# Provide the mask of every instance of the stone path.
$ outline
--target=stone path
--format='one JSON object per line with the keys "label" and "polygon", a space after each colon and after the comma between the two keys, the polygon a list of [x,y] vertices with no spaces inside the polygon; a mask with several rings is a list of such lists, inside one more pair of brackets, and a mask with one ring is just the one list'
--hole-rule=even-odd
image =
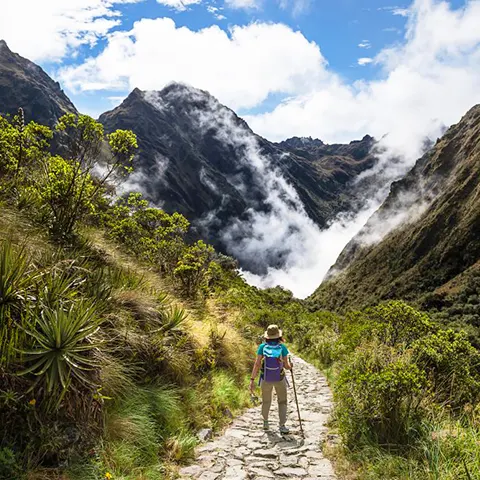
{"label": "stone path", "polygon": [[289,394],[288,426],[292,429],[290,434],[283,436],[278,433],[278,406],[274,395],[270,417],[270,432],[264,432],[259,406],[252,408],[233,422],[223,435],[197,448],[197,457],[194,463],[180,471],[180,479],[217,480],[269,480],[274,478],[285,479],[314,480],[314,479],[331,480],[336,479],[331,463],[323,455],[321,445],[327,433],[325,425],[332,407],[332,396],[326,381],[318,370],[298,357],[294,357],[294,370],[298,397],[305,438],[300,435],[298,419],[294,398],[290,371],[288,375],[290,385]]}

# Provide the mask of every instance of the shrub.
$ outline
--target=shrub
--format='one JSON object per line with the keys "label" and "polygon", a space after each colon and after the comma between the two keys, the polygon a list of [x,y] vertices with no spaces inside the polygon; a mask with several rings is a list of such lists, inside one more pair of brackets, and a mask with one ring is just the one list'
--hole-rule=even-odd
{"label": "shrub", "polygon": [[[49,221],[50,231],[55,238],[67,239],[71,236],[78,221],[88,213],[94,211],[96,202],[101,195],[103,186],[114,175],[122,175],[131,171],[130,163],[137,145],[136,137],[132,132],[121,130],[112,133],[107,136],[108,153],[103,155],[105,142],[103,126],[90,117],[85,115],[66,114],[60,118],[56,127],[57,132],[63,132],[67,134],[62,136],[64,142],[65,158],[58,156],[49,157],[43,161],[40,177],[33,187],[37,192],[40,204],[46,211],[46,217]],[[99,162],[104,165],[104,173],[98,178],[98,171],[94,172]]]}
{"label": "shrub", "polygon": [[347,445],[352,446],[371,441],[381,444],[409,444],[414,438],[414,433],[419,426],[420,418],[419,408],[427,383],[426,376],[412,360],[408,352],[400,353],[392,347],[376,342],[372,342],[361,346],[347,359],[338,376],[335,392],[336,404],[335,414]]}
{"label": "shrub", "polygon": [[0,447],[0,480],[20,479],[21,471],[14,453],[10,448]]}
{"label": "shrub", "polygon": [[200,240],[186,249],[182,256],[178,261],[177,265],[174,271],[174,275],[179,281],[184,292],[188,295],[192,296],[197,292],[199,288],[207,279],[207,273],[213,258],[214,248]]}
{"label": "shrub", "polygon": [[434,397],[437,402],[448,404],[454,408],[459,408],[468,403],[474,404],[478,401],[480,393],[480,353],[470,344],[464,333],[457,333],[450,329],[442,330],[417,340],[413,345],[415,360],[419,367],[426,371],[432,383]]}
{"label": "shrub", "polygon": [[367,308],[364,312],[366,322],[375,325],[376,334],[381,341],[386,344],[391,346],[403,344],[407,346],[417,339],[433,331],[433,326],[427,314],[416,310],[407,304],[401,301],[391,301],[372,308]]}

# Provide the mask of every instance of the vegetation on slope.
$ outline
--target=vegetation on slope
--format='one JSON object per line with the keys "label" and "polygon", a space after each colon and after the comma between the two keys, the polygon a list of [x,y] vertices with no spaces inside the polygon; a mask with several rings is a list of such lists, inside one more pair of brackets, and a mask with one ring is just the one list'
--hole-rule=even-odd
{"label": "vegetation on slope", "polygon": [[334,392],[335,408],[331,426],[341,435],[342,443],[338,446],[326,446],[327,452],[336,462],[337,475],[345,479],[452,480],[458,478],[476,478],[479,460],[478,441],[480,437],[480,353],[469,341],[465,333],[444,328],[429,315],[401,301],[391,301],[360,310],[339,314],[321,310],[311,311],[308,303],[292,298],[291,293],[279,287],[265,290],[238,284],[222,294],[222,300],[226,305],[238,307],[241,314],[236,321],[246,336],[253,325],[274,322],[281,324],[289,343],[293,343],[296,350],[326,371]]}
{"label": "vegetation on slope", "polygon": [[[235,260],[218,254],[203,242],[187,243],[189,224],[184,217],[152,208],[136,193],[114,200],[108,180],[118,180],[129,167],[136,140],[131,132],[119,131],[106,138],[100,125],[87,117],[65,116],[56,132],[64,152],[62,157],[51,155],[48,144],[54,133],[36,124],[23,125],[22,118],[0,119],[0,159],[2,216],[0,222],[0,420],[2,427],[0,449],[0,478],[34,478],[105,479],[160,479],[174,476],[174,464],[190,457],[197,442],[195,434],[202,427],[219,428],[232,413],[248,404],[244,379],[250,345],[270,322],[280,324],[299,352],[309,356],[330,373],[336,401],[334,424],[343,439],[343,446],[336,449],[338,471],[353,478],[390,479],[436,479],[473,478],[478,465],[480,356],[464,334],[445,329],[433,318],[400,301],[340,314],[316,309],[281,288],[261,290],[247,285],[237,273]],[[455,298],[464,307],[475,304],[475,294],[467,290],[470,274],[445,287],[445,298]],[[95,176],[93,170],[99,150],[110,162]]]}
{"label": "vegetation on slope", "polygon": [[[350,309],[374,305],[380,301],[391,299],[401,299],[413,302],[420,308],[430,311],[436,318],[468,328],[471,340],[480,345],[478,328],[480,324],[479,281],[478,262],[480,258],[480,105],[469,111],[457,125],[452,126],[427,154],[419,160],[414,168],[406,177],[392,186],[391,192],[384,204],[372,217],[357,237],[352,240],[340,257],[334,269],[340,272],[321,285],[311,299],[316,308],[323,308],[344,312]],[[403,218],[402,222],[379,242],[371,241],[373,235],[388,225],[392,218]]]}
{"label": "vegetation on slope", "polygon": [[[65,115],[57,124],[55,135],[64,155],[52,155],[48,146],[54,134],[49,128],[32,123],[25,125],[21,114],[13,119],[0,118],[0,189],[2,214],[0,224],[0,422],[2,426],[0,445],[0,478],[54,478],[61,473],[71,479],[136,478],[154,479],[171,477],[175,468],[168,466],[190,457],[197,442],[195,433],[202,427],[218,428],[248,401],[244,382],[248,345],[228,323],[225,309],[220,314],[214,299],[214,290],[236,279],[235,263],[202,242],[187,244],[188,223],[184,217],[151,208],[136,194],[113,202],[109,183],[130,170],[137,139],[130,131],[116,131],[105,137],[102,126],[87,116]],[[97,171],[99,154],[106,163]]]}

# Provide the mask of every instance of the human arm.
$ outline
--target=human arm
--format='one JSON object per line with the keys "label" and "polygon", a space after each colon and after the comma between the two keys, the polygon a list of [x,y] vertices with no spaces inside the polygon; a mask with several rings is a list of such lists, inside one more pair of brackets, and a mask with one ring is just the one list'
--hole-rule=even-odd
{"label": "human arm", "polygon": [[292,370],[294,368],[293,367],[289,354],[290,353],[286,345],[284,344],[282,344],[282,355],[283,365],[284,369],[288,370]]}
{"label": "human arm", "polygon": [[293,366],[288,356],[284,356],[283,359],[283,365],[284,369],[288,370],[292,370]]}
{"label": "human arm", "polygon": [[250,389],[253,393],[255,386],[255,380],[260,370],[263,357],[263,355],[257,355],[254,366],[253,367],[250,384]]}

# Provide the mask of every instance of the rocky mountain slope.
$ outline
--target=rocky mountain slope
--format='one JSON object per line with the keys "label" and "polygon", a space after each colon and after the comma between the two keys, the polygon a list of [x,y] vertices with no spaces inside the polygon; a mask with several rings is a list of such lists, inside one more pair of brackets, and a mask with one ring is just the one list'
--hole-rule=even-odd
{"label": "rocky mountain slope", "polygon": [[[374,142],[373,138],[367,136],[363,140],[346,145],[325,145],[319,140],[291,139],[276,145],[254,134],[244,121],[206,92],[179,84],[172,84],[159,92],[143,92],[137,89],[117,108],[102,115],[99,119],[108,131],[120,128],[133,129],[138,136],[140,151],[137,163],[137,171],[132,180],[149,198],[169,211],[179,211],[188,217],[208,240],[224,250],[224,230],[234,223],[251,221],[252,212],[267,214],[283,202],[282,208],[303,209],[312,220],[322,227],[339,212],[350,209],[355,203],[354,189],[350,188],[351,181],[360,173],[374,164],[375,159],[371,152]],[[278,265],[282,260],[278,256],[271,261]],[[236,231],[240,237],[246,233]]]}
{"label": "rocky mountain slope", "polygon": [[389,196],[381,208],[374,214],[360,233],[347,246],[330,272],[330,276],[311,297],[315,305],[340,310],[350,307],[371,304],[383,299],[400,298],[419,301],[424,308],[442,309],[453,307],[462,291],[469,291],[468,296],[461,305],[471,305],[466,313],[470,321],[480,320],[478,296],[480,292],[480,184],[480,104],[470,110],[457,125],[452,126],[420,160],[405,178],[393,184]]}
{"label": "rocky mountain slope", "polygon": [[11,51],[4,40],[0,40],[0,113],[7,114],[15,114],[20,106],[24,109],[26,121],[33,120],[37,122],[51,126],[55,124],[59,117],[66,113],[76,113],[76,108],[61,89],[60,85],[48,76],[41,67]]}
{"label": "rocky mountain slope", "polygon": [[[135,172],[128,181],[126,189],[143,192],[147,198],[171,213],[177,211],[185,215],[193,224],[192,235],[204,238],[221,250],[237,257],[243,267],[255,273],[265,273],[269,267],[283,267],[294,248],[303,248],[291,240],[289,232],[303,232],[310,221],[310,228],[325,227],[338,213],[355,209],[361,204],[352,183],[359,174],[374,165],[375,157],[372,153],[375,142],[370,136],[346,145],[326,145],[321,140],[308,138],[293,138],[280,143],[272,143],[254,133],[244,121],[206,92],[175,83],[158,92],[145,92],[135,89],[121,105],[99,117],[108,132],[117,129],[132,129],[137,135],[140,148],[135,164]],[[5,42],[0,42],[0,113],[15,113],[22,105],[27,119],[52,126],[63,113],[77,111],[60,87],[40,67],[10,51]],[[271,233],[282,231],[268,246]],[[259,244],[259,248],[252,248],[252,239]],[[260,249],[262,258],[256,254]]]}

